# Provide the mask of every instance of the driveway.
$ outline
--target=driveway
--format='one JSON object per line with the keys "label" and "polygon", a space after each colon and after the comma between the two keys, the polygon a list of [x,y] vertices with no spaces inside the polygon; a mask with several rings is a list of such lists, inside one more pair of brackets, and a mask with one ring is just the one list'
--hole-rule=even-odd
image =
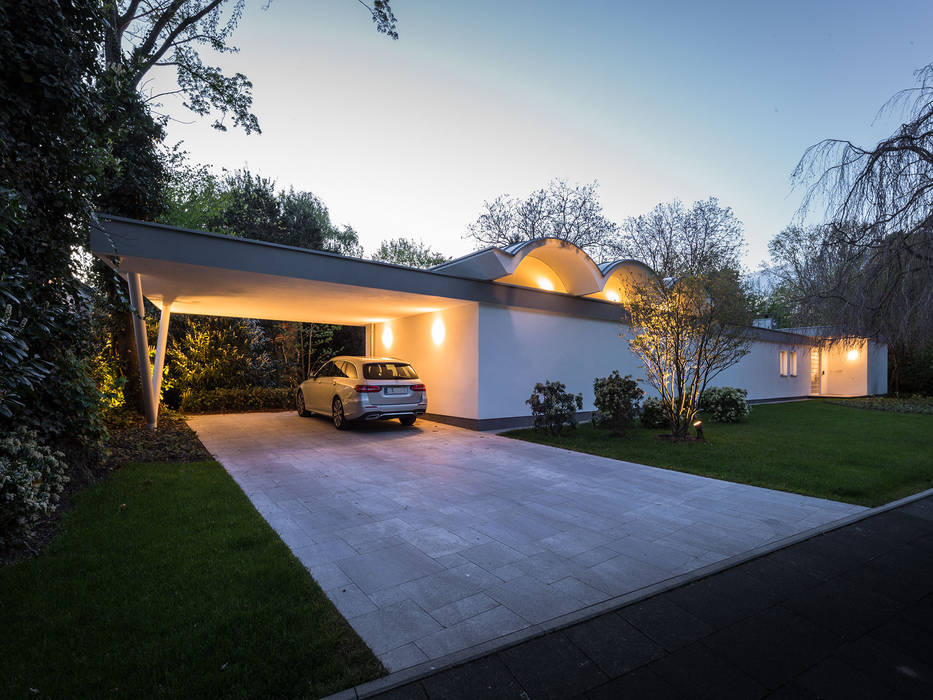
{"label": "driveway", "polygon": [[300,418],[292,412],[199,416],[188,420],[209,451],[222,463],[343,614],[390,671],[396,671],[507,635],[727,558],[762,545],[863,510],[857,506],[747,486],[543,446],[425,421],[406,429],[396,422],[371,424],[343,433],[321,418]]}

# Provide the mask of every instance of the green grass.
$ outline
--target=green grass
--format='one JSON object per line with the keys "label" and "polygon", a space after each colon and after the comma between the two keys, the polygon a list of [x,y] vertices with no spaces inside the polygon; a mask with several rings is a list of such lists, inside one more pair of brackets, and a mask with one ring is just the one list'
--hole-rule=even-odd
{"label": "green grass", "polygon": [[674,444],[656,438],[664,430],[635,428],[625,438],[611,438],[608,431],[584,424],[559,439],[529,430],[507,431],[506,436],[689,473],[874,507],[933,486],[933,416],[861,410],[820,401],[808,401],[754,406],[747,422],[727,425],[704,422],[707,442]]}
{"label": "green grass", "polygon": [[38,558],[0,568],[0,698],[44,697],[319,697],[383,675],[386,671],[217,462],[131,464],[78,495],[56,539]]}

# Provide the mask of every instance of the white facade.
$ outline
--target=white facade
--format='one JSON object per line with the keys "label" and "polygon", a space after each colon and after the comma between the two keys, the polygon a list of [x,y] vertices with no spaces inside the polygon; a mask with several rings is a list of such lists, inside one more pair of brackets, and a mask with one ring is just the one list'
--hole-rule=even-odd
{"label": "white facade", "polygon": [[[485,427],[523,423],[530,414],[526,401],[537,381],[562,381],[570,392],[583,394],[583,411],[593,411],[593,378],[606,376],[615,370],[640,380],[648,396],[655,393],[646,382],[641,361],[630,351],[626,339],[631,330],[622,323],[570,316],[565,314],[471,303],[439,311],[375,324],[368,329],[371,342],[368,352],[401,358],[412,363],[428,387],[429,414],[461,420],[464,424]],[[748,400],[759,401],[799,398],[815,395],[861,395],[886,392],[886,346],[864,342],[856,346],[835,345],[823,350],[796,334],[768,332],[769,340],[752,339],[747,356],[712,380],[711,386],[732,386],[748,390]]]}

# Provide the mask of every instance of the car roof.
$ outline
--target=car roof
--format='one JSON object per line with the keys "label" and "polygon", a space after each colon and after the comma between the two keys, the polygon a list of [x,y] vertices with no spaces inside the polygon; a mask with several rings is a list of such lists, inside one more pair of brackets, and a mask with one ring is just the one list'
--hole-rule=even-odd
{"label": "car roof", "polygon": [[358,362],[387,362],[411,364],[398,358],[388,357],[366,356],[352,356],[342,355],[331,358],[331,360],[350,360]]}

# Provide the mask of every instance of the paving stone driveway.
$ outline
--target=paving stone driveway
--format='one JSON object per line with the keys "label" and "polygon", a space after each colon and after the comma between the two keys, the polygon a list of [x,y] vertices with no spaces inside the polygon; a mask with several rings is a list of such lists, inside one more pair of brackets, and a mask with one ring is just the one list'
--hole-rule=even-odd
{"label": "paving stone driveway", "polygon": [[226,467],[261,513],[304,564],[344,616],[391,672],[474,646],[658,582],[863,509],[855,506],[741,485],[527,443],[424,421],[406,429],[395,422],[371,424],[343,433],[321,418],[301,418],[291,412],[200,416],[188,420],[207,448]]}

